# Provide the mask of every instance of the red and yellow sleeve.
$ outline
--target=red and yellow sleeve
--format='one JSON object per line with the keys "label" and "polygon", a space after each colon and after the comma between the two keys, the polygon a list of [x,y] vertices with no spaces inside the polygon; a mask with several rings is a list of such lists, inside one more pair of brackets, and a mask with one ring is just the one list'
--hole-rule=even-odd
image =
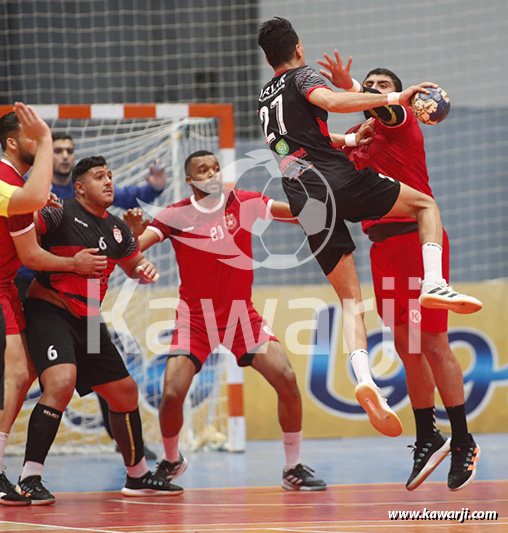
{"label": "red and yellow sleeve", "polygon": [[7,183],[0,180],[0,216],[7,217],[8,215],[8,208],[10,200],[13,194],[18,187]]}

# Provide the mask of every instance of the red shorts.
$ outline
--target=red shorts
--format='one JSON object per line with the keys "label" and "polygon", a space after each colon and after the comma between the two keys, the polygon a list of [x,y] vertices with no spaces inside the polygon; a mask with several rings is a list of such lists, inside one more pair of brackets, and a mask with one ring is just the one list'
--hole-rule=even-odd
{"label": "red shorts", "polygon": [[[419,284],[413,281],[410,289],[410,278],[424,278],[424,273],[421,246],[417,231],[403,235],[392,237],[380,243],[372,244],[370,251],[372,274],[378,312],[386,326],[408,324],[428,333],[441,333],[447,331],[448,312],[444,310],[438,310],[421,308],[418,301],[420,290]],[[447,234],[443,231],[443,277],[449,281],[449,243]],[[391,310],[393,308],[393,319]]]}
{"label": "red shorts", "polygon": [[21,301],[19,297],[17,289],[13,282],[6,285],[0,285],[0,304],[2,307],[5,318],[6,330],[6,335],[13,335],[18,334],[25,329],[25,320]]}
{"label": "red shorts", "polygon": [[215,321],[209,321],[208,328],[203,314],[194,314],[189,317],[187,313],[177,313],[171,346],[169,352],[169,357],[174,357],[178,355],[188,355],[196,366],[198,372],[209,355],[219,345],[223,345],[235,355],[239,366],[246,366],[250,365],[254,356],[261,345],[271,340],[278,341],[275,335],[266,322],[249,303],[238,322],[227,327],[216,327]]}

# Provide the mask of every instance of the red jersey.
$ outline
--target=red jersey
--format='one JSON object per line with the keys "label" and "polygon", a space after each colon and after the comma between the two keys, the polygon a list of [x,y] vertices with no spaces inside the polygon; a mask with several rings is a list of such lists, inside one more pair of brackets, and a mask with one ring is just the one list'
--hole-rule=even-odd
{"label": "red jersey", "polygon": [[270,209],[271,199],[257,192],[237,190],[224,192],[217,206],[211,209],[207,209],[198,204],[193,196],[165,208],[147,228],[158,234],[160,242],[169,237],[174,248],[179,268],[181,282],[179,290],[181,299],[186,303],[192,316],[200,316],[204,314],[202,300],[211,300],[218,327],[226,326],[233,300],[251,301],[253,278],[251,227],[258,218],[265,219],[271,218]]}
{"label": "red jersey", "polygon": [[[369,166],[375,171],[386,175],[406,184],[419,191],[433,197],[429,182],[429,177],[427,171],[423,134],[417,120],[409,107],[405,107],[406,115],[405,121],[397,126],[386,126],[377,119],[373,122],[376,134],[372,143],[359,147],[342,147],[350,160],[355,163],[356,168],[360,170]],[[399,222],[414,222],[413,218],[396,217],[362,221],[363,230],[376,224]],[[356,132],[362,124],[358,124],[349,130],[348,133]]]}
{"label": "red jersey", "polygon": [[[9,217],[0,217],[0,286],[10,284],[14,279],[21,264],[16,252],[12,237],[22,234],[31,230],[34,226],[33,218],[33,214],[14,215]],[[22,187],[24,183],[23,177],[18,172],[11,163],[4,159],[0,160],[0,180],[11,185]]]}

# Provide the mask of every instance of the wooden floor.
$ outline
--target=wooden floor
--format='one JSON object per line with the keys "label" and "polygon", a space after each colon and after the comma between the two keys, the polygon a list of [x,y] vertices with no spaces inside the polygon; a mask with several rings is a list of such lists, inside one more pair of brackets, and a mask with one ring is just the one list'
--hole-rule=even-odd
{"label": "wooden floor", "polygon": [[[7,533],[33,532],[58,533],[86,532],[90,533],[249,532],[291,532],[308,533],[396,531],[407,532],[426,532],[432,527],[435,532],[508,532],[508,481],[477,481],[459,492],[449,492],[443,483],[427,482],[414,492],[409,492],[399,483],[377,484],[336,485],[323,492],[288,492],[278,487],[233,488],[229,489],[187,489],[182,495],[170,497],[125,498],[118,492],[59,493],[56,505],[21,508],[0,507],[0,531]],[[499,517],[497,521],[466,520],[462,524],[457,520],[389,520],[388,511],[460,511],[465,508],[471,511],[496,511]]]}

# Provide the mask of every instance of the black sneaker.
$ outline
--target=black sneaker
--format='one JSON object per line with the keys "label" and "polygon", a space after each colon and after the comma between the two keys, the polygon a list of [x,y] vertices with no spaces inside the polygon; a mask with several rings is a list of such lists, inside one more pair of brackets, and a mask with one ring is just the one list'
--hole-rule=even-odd
{"label": "black sneaker", "polygon": [[480,448],[475,442],[470,433],[471,443],[464,445],[454,445],[451,449],[451,465],[448,477],[448,490],[459,490],[470,484],[474,479],[476,475],[476,466],[481,452]]}
{"label": "black sneaker", "polygon": [[170,483],[164,472],[157,470],[154,474],[150,471],[140,478],[134,478],[127,475],[124,488],[122,488],[121,493],[126,496],[175,496],[183,493],[183,488]]}
{"label": "black sneaker", "polygon": [[16,492],[21,495],[30,499],[32,505],[49,505],[55,503],[56,500],[54,496],[42,485],[41,476],[37,475],[34,475],[18,481],[16,488]]}
{"label": "black sneaker", "polygon": [[326,483],[322,480],[314,478],[314,469],[300,463],[293,468],[287,471],[283,470],[281,486],[287,490],[292,490],[296,491],[300,490],[307,491],[321,491],[326,489],[327,487]]}
{"label": "black sneaker", "polygon": [[413,470],[406,484],[406,489],[412,491],[422,484],[425,480],[443,460],[450,451],[450,438],[445,439],[439,430],[436,431],[433,437],[425,441],[416,441],[414,446],[410,446],[413,450],[413,455],[414,461]]}
{"label": "black sneaker", "polygon": [[7,506],[27,506],[31,504],[30,499],[17,493],[14,485],[10,483],[5,473],[3,471],[0,475],[0,504]]}
{"label": "black sneaker", "polygon": [[167,479],[171,480],[176,478],[183,474],[187,467],[188,463],[187,459],[179,452],[179,461],[172,462],[165,460],[161,460],[161,462],[157,464],[157,472],[163,472]]}

